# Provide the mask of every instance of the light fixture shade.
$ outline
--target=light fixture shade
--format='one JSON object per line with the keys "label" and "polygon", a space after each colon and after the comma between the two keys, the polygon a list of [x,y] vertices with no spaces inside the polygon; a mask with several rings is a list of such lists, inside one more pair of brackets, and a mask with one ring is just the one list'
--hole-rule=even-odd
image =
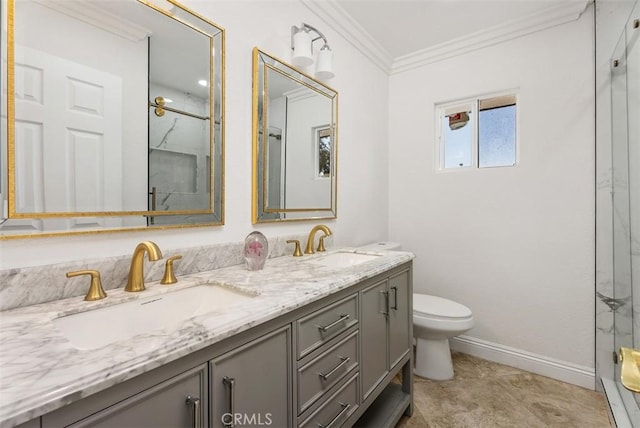
{"label": "light fixture shade", "polygon": [[310,34],[307,31],[301,30],[293,35],[293,49],[292,62],[294,66],[305,67],[310,65],[313,63],[312,46],[312,39]]}
{"label": "light fixture shade", "polygon": [[333,53],[328,46],[325,46],[319,51],[315,76],[320,79],[325,80],[333,78],[336,75],[333,71]]}

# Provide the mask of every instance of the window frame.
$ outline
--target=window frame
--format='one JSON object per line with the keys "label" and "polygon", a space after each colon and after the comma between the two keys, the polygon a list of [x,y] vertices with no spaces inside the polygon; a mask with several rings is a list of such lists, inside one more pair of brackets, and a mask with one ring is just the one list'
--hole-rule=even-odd
{"label": "window frame", "polygon": [[[515,167],[519,166],[519,146],[520,100],[519,91],[515,90],[508,90],[478,96],[465,98],[439,103],[435,103],[434,108],[436,125],[435,128],[435,164],[436,172],[443,173],[447,173],[457,171],[467,171]],[[513,165],[485,166],[479,166],[479,122],[480,102],[499,97],[513,97],[515,101],[514,146],[515,153]],[[459,109],[464,109],[467,105],[471,107],[471,116],[470,121],[473,128],[471,134],[471,163],[469,166],[455,167],[446,167],[445,164],[444,118],[452,113],[452,111]],[[505,104],[505,106],[514,104]]]}

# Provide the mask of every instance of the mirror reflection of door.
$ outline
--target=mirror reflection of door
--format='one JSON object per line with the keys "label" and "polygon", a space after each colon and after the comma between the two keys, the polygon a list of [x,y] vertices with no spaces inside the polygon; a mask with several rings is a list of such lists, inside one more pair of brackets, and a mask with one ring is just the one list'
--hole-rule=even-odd
{"label": "mirror reflection of door", "polygon": [[[25,1],[16,2],[14,34],[15,44],[15,140],[15,193],[13,209],[17,214],[44,213],[48,215],[145,209],[145,204],[127,205],[128,201],[139,201],[145,194],[146,168],[134,169],[129,167],[142,149],[142,157],[146,158],[146,146],[130,143],[146,136],[145,116],[136,115],[127,107],[145,99],[147,52],[146,40],[125,39],[53,8],[56,4]],[[61,228],[69,230],[122,225],[121,220],[86,217],[70,219],[19,219],[13,225],[14,229],[50,231]],[[114,62],[104,52],[117,52],[122,61]],[[71,10],[82,4],[69,4]],[[130,130],[125,136],[123,131],[126,126]]]}
{"label": "mirror reflection of door", "polygon": [[17,91],[19,95],[16,100],[16,166],[18,171],[16,207],[19,212],[57,212],[122,210],[122,156],[123,152],[121,134],[122,122],[116,113],[122,102],[122,84],[118,77],[64,58],[21,46],[16,63]]}

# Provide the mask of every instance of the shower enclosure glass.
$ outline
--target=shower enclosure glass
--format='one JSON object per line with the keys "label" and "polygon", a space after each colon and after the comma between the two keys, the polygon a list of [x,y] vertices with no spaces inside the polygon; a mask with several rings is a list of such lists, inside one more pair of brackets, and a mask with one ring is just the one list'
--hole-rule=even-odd
{"label": "shower enclosure glass", "polygon": [[[611,152],[612,200],[613,296],[618,306],[614,312],[614,345],[616,352],[621,346],[640,349],[640,269],[640,119],[640,50],[638,46],[640,35],[638,19],[640,15],[640,8],[637,2],[630,17],[624,28],[611,57],[610,78],[611,114]],[[640,413],[638,409],[640,394],[630,392],[620,382],[620,364],[616,364],[614,376],[615,383],[628,415],[633,426],[640,426]]]}

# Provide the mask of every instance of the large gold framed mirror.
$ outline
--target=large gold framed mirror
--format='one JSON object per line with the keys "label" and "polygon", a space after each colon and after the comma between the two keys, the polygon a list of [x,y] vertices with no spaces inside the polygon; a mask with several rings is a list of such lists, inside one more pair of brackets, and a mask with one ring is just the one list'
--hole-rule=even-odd
{"label": "large gold framed mirror", "polygon": [[337,218],[337,125],[338,93],[333,89],[278,59],[254,47],[253,54],[253,179],[252,212],[253,223]]}
{"label": "large gold framed mirror", "polygon": [[0,239],[51,234],[211,225],[224,224],[224,29],[173,0],[2,0],[2,137],[0,189]]}

